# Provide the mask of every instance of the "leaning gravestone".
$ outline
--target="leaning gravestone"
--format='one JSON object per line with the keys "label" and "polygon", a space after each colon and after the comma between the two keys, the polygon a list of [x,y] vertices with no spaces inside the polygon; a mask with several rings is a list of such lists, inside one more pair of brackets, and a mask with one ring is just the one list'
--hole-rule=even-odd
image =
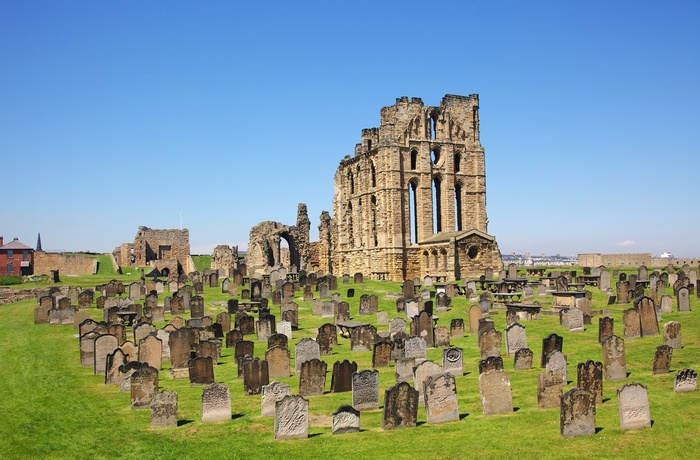
{"label": "leaning gravestone", "polygon": [[275,407],[277,402],[281,400],[286,396],[290,395],[290,391],[291,387],[289,385],[283,384],[277,381],[273,381],[267,385],[262,386],[261,416],[275,416]]}
{"label": "leaning gravestone", "polygon": [[155,395],[150,405],[151,413],[151,429],[177,428],[177,419],[178,397],[177,393],[173,391],[164,391]]}
{"label": "leaning gravestone", "polygon": [[667,345],[661,345],[656,348],[654,360],[653,365],[653,374],[657,374],[668,373],[670,370],[671,359],[673,351],[673,348]]}
{"label": "leaning gravestone", "polygon": [[651,427],[651,423],[647,390],[646,386],[638,383],[634,383],[624,385],[617,390],[618,403],[621,428],[625,430],[633,430],[647,427]]}
{"label": "leaning gravestone", "polygon": [[231,420],[231,398],[230,391],[228,386],[220,383],[213,383],[203,388],[202,397],[202,422],[214,422],[227,421]]}
{"label": "leaning gravestone", "polygon": [[603,364],[600,362],[595,362],[591,360],[588,360],[584,363],[579,363],[577,367],[577,388],[590,391],[596,395],[596,403],[602,403],[603,385]]}
{"label": "leaning gravestone", "polygon": [[676,321],[672,321],[665,324],[664,327],[664,343],[669,346],[675,349],[678,349],[682,348],[681,323]]}
{"label": "leaning gravestone", "polygon": [[568,438],[595,434],[596,409],[595,406],[596,396],[591,391],[574,388],[561,396],[560,415],[560,432],[563,437]]}
{"label": "leaning gravestone", "polygon": [[404,382],[400,382],[385,391],[384,408],[383,412],[382,429],[387,430],[398,428],[411,427],[415,427],[417,422],[418,402],[418,391],[411,387],[410,383]]}
{"label": "leaning gravestone", "polygon": [[364,370],[352,374],[352,407],[357,410],[379,408],[379,370]]}
{"label": "leaning gravestone", "polygon": [[513,410],[510,382],[508,374],[505,370],[491,370],[479,375],[479,386],[483,415],[490,415],[507,412],[512,412]]}
{"label": "leaning gravestone", "polygon": [[340,434],[360,431],[360,412],[349,405],[341,405],[332,415],[332,434]]}
{"label": "leaning gravestone", "polygon": [[302,438],[308,438],[308,400],[299,395],[288,395],[276,403],[274,437],[278,440]]}
{"label": "leaning gravestone", "polygon": [[563,377],[560,372],[553,370],[549,370],[538,374],[538,389],[537,391],[538,407],[541,408],[555,407],[560,406],[563,386]]}
{"label": "leaning gravestone", "polygon": [[433,424],[459,420],[458,400],[457,398],[455,377],[449,373],[442,373],[435,375],[431,375],[426,378],[423,383],[427,422]]}
{"label": "leaning gravestone", "polygon": [[602,344],[603,360],[605,380],[617,380],[627,378],[626,369],[626,362],[624,340],[618,336],[612,335],[605,340]]}

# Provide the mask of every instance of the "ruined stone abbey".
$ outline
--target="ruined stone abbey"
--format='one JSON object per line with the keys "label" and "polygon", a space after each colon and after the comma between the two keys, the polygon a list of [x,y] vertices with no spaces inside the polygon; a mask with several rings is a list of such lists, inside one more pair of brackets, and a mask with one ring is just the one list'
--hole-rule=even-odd
{"label": "ruined stone abbey", "polygon": [[[420,98],[398,98],[395,105],[382,108],[380,127],[363,130],[353,156],[347,156],[341,161],[334,178],[333,217],[324,211],[320,216],[319,242],[309,243],[309,227],[305,205],[300,205],[296,227],[266,221],[251,230],[247,262],[249,271],[279,265],[338,275],[360,272],[375,279],[402,280],[429,276],[448,281],[480,276],[486,268],[498,269],[502,267],[501,256],[495,238],[487,233],[484,150],[479,141],[479,95],[462,96],[446,95],[438,106],[425,106]],[[285,261],[279,243],[284,238],[289,246]]]}

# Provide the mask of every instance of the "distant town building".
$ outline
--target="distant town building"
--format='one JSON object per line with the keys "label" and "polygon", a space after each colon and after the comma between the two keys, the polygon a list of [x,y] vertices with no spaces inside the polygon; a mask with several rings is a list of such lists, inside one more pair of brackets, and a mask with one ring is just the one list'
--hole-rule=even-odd
{"label": "distant town building", "polygon": [[0,235],[0,276],[24,276],[33,274],[34,253],[34,249],[20,242],[17,237],[10,242],[4,245],[4,239]]}

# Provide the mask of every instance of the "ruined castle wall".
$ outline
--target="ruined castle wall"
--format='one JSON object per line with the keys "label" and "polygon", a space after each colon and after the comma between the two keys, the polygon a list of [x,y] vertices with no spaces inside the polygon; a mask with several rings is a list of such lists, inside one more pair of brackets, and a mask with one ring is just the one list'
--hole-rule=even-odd
{"label": "ruined castle wall", "polygon": [[89,257],[85,255],[68,255],[61,253],[48,253],[41,251],[34,252],[34,273],[40,275],[49,275],[52,270],[59,270],[59,276],[64,275],[68,276],[89,275],[97,273],[98,263],[96,257]]}

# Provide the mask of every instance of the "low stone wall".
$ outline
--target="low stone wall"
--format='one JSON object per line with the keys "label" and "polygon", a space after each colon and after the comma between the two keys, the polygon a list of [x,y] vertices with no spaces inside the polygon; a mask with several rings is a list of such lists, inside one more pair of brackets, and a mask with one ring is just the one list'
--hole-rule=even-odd
{"label": "low stone wall", "polygon": [[3,305],[19,301],[32,299],[36,299],[36,289],[22,289],[0,288],[0,305]]}
{"label": "low stone wall", "polygon": [[41,251],[34,253],[34,274],[45,275],[49,275],[52,270],[59,270],[59,276],[63,275],[68,276],[90,275],[97,273],[98,262],[95,257],[89,257],[82,255],[68,255],[61,253],[48,253]]}

